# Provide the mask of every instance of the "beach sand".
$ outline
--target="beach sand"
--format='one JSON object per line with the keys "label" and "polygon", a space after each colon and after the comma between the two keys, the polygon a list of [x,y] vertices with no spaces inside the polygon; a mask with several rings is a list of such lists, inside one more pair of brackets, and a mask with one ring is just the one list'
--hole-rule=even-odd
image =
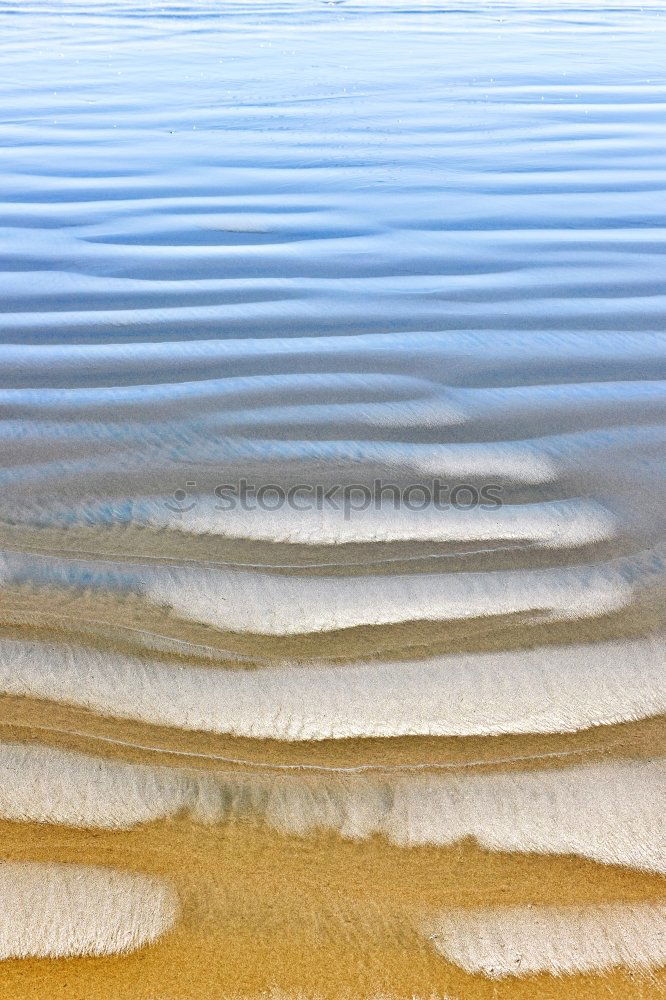
{"label": "beach sand", "polygon": [[0,1000],[658,1000],[666,995],[666,706],[664,510],[666,337],[663,10],[636,0],[499,0],[448,5],[402,0],[29,0],[1,4],[0,295]]}

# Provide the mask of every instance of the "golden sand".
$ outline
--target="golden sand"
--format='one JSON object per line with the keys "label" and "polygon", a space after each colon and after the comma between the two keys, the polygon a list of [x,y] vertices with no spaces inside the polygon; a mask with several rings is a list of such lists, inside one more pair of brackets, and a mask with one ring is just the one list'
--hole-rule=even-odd
{"label": "golden sand", "polygon": [[664,264],[664,10],[641,0],[496,0],[491,3],[384,0],[0,0],[4,85],[0,104],[0,1000],[666,1000],[666,554],[663,507],[666,395]]}
{"label": "golden sand", "polygon": [[139,952],[118,958],[8,961],[0,965],[0,994],[20,1000],[44,995],[83,998],[121,996],[135,1000],[184,1000],[258,994],[276,988],[291,996],[371,997],[382,993],[401,998],[447,994],[481,1000],[542,997],[554,1000],[576,997],[591,1000],[604,997],[657,998],[666,990],[666,973],[641,974],[618,970],[599,976],[554,977],[549,975],[497,982],[470,975],[440,957],[422,934],[422,924],[437,908],[488,905],[663,900],[666,884],[663,877],[566,858],[535,857],[487,852],[466,841],[451,848],[396,848],[379,838],[363,842],[347,842],[334,835],[299,838],[278,834],[251,822],[212,827],[175,818],[127,832],[77,831],[32,824],[0,823],[4,856],[12,860],[46,860],[106,865],[168,877],[176,887],[184,908],[183,919],[169,935]]}

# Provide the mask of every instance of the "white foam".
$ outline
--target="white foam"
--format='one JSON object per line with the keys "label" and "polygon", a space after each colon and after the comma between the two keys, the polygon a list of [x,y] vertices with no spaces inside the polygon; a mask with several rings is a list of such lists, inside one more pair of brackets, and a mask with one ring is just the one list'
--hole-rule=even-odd
{"label": "white foam", "polygon": [[666,874],[666,830],[662,821],[666,805],[666,762],[659,760],[630,762],[618,760],[558,769],[482,774],[467,771],[378,775],[297,773],[220,775],[125,763],[37,745],[0,743],[0,816],[6,819],[56,823],[70,826],[121,829],[188,810],[198,822],[222,822],[238,815],[259,817],[281,832],[304,836],[320,830],[332,830],[351,840],[380,834],[399,846],[448,845],[471,836],[488,850],[579,855],[601,862]]}
{"label": "white foam", "polygon": [[155,877],[98,867],[69,864],[0,861],[0,959],[34,957],[57,957],[117,954],[135,950],[155,940],[172,927],[179,915],[179,904],[175,893],[168,883]]}
{"label": "white foam", "polygon": [[[156,527],[166,527],[193,534],[209,534],[259,541],[321,545],[399,541],[425,541],[459,543],[481,542],[521,544],[550,549],[566,548],[610,539],[617,534],[617,520],[599,504],[582,499],[526,504],[505,505],[494,509],[454,509],[442,510],[431,504],[421,510],[396,510],[390,500],[378,507],[373,504],[365,510],[356,509],[352,517],[330,507],[299,511],[287,506],[279,511],[234,509],[223,510],[213,502],[200,501],[193,507],[174,514],[173,504],[169,507],[167,498],[147,504],[146,521]],[[295,503],[304,503],[302,495]]]}
{"label": "white foam", "polygon": [[[380,834],[399,846],[450,845],[471,836],[487,850],[580,855],[603,864],[614,864],[661,873],[666,872],[666,835],[663,818],[666,802],[664,761],[617,761],[551,770],[483,774],[457,773],[417,774],[383,779],[363,776],[343,781],[305,782],[302,777],[282,777],[267,791],[262,786],[254,786],[254,808],[265,815],[270,824],[285,832],[305,835],[318,829],[333,829],[350,840]],[[247,786],[237,792],[240,807],[247,808]]]}
{"label": "white foam", "polygon": [[[315,546],[381,542],[426,541],[458,544],[477,543],[490,547],[521,546],[550,549],[565,549],[612,539],[619,533],[618,519],[601,504],[582,498],[471,509],[439,509],[433,504],[418,510],[396,509],[389,494],[386,502],[355,510],[352,517],[329,506],[316,509],[314,495],[301,494],[295,497],[295,504],[309,503],[312,509],[297,510],[287,506],[278,511],[257,509],[245,511],[240,505],[226,511],[222,502],[210,497],[189,496],[179,505],[169,496],[149,497],[65,505],[57,502],[27,502],[14,506],[5,504],[1,513],[13,523],[28,523],[47,527],[80,525],[91,526],[128,525],[170,529],[194,535],[208,534],[228,538]],[[469,501],[469,493],[460,495],[461,504]]]}
{"label": "white foam", "polygon": [[332,631],[366,625],[383,625],[425,620],[442,621],[515,614],[538,617],[540,621],[568,621],[607,614],[630,605],[639,585],[651,579],[664,579],[660,553],[651,550],[633,559],[619,559],[613,562],[531,570],[361,576],[312,576],[205,567],[67,559],[16,553],[0,553],[0,579],[19,583],[107,591],[133,591],[184,619],[230,631],[274,635],[289,635]]}
{"label": "white foam", "polygon": [[608,971],[611,967],[650,968],[666,964],[666,903],[610,903],[569,906],[525,905],[448,911],[438,916],[427,931],[437,950],[448,959],[471,973],[480,973],[493,979],[546,972],[555,975]]}
{"label": "white foam", "polygon": [[233,670],[175,665],[81,647],[35,641],[0,639],[0,692],[75,704],[102,714],[185,729],[282,740],[314,740],[407,735],[488,735],[504,733],[566,732],[648,717],[666,712],[666,662],[662,636],[641,639],[474,654],[443,655],[419,661],[316,665],[289,664],[252,670]]}
{"label": "white foam", "polygon": [[174,814],[193,802],[193,786],[186,774],[176,771],[111,761],[37,745],[0,743],[0,815],[3,819],[52,823],[78,827],[96,827],[123,829]]}
{"label": "white foam", "polygon": [[666,767],[663,760],[630,762],[622,761],[577,766],[555,770],[539,770],[456,777],[421,775],[412,780],[402,779],[396,786],[391,810],[380,829],[393,841],[402,845],[445,844],[470,836],[490,850],[580,855],[605,864],[616,864],[658,872],[666,872],[666,829],[662,821],[666,806]]}
{"label": "white foam", "polygon": [[179,617],[231,631],[278,635],[326,632],[366,625],[383,625],[424,620],[443,621],[522,613],[539,615],[541,620],[572,620],[603,615],[629,605],[636,589],[619,566],[603,564],[535,570],[426,574],[385,575],[370,577],[304,577],[226,570],[203,570],[188,567],[148,568],[136,582],[152,602],[170,607]]}

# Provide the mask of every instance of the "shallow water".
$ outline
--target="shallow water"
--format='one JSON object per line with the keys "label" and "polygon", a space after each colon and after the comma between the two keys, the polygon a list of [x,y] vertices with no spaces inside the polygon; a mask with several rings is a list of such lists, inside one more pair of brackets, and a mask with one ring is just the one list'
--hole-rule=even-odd
{"label": "shallow water", "polygon": [[[0,964],[0,985],[14,997],[29,997],[46,974],[76,997],[184,998],[265,994],[478,998],[657,997],[666,980],[621,969],[662,965],[664,844],[656,807],[663,792],[663,664],[666,327],[666,12],[660,4],[581,2],[304,2],[0,0],[0,478],[0,749],[7,860],[126,866],[171,880],[181,899],[177,930],[150,948],[143,974],[130,955],[105,966],[39,960]],[[174,819],[173,782],[192,782],[192,767],[234,774],[234,789],[206,793],[237,805]],[[14,789],[40,770],[11,748],[17,743],[49,744],[46,786],[16,812]],[[438,795],[439,770],[518,772],[520,795],[506,795],[503,777]],[[102,841],[116,798],[129,788],[152,825]],[[393,773],[432,771],[435,791],[402,815]],[[218,885],[216,836],[245,864]],[[255,782],[301,766],[309,777],[262,793]],[[11,948],[0,925],[0,954],[32,954],[29,921]],[[565,817],[567,795],[578,798],[588,840]],[[360,898],[334,872],[343,861],[356,871]],[[385,771],[386,785],[354,784],[365,769]],[[531,905],[544,905],[541,941],[530,931]],[[234,943],[238,964],[221,967],[218,952]],[[327,872],[332,894],[322,902],[316,871]],[[587,954],[578,961],[574,944],[592,928]],[[456,891],[480,912],[463,920]],[[242,879],[248,866],[255,872],[252,901]],[[401,836],[387,834],[390,801]],[[380,873],[393,872],[395,899]]]}

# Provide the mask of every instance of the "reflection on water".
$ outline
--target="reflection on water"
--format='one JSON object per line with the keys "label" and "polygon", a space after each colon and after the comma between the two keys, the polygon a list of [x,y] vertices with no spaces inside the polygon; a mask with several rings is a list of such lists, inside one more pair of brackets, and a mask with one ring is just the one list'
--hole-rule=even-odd
{"label": "reflection on water", "polygon": [[[666,13],[658,3],[501,0],[473,4],[220,0],[1,0],[0,202],[0,731],[1,810],[11,862],[75,862],[101,900],[117,892],[117,925],[92,908],[77,939],[81,910],[62,911],[59,944],[28,920],[0,932],[0,957],[123,952],[163,932],[131,902],[143,883],[105,883],[99,864],[160,874],[179,894],[151,880],[148,893],[166,893],[177,928],[149,950],[104,967],[105,995],[153,1000],[167,982],[170,997],[259,996],[274,987],[294,996],[585,997],[657,997],[666,980],[625,971],[664,965],[663,723],[666,695],[663,679],[666,249]],[[29,998],[40,974],[90,1000],[90,971],[51,959],[47,974],[29,962],[0,965],[0,993]],[[19,868],[0,893],[28,900],[42,869]],[[267,878],[246,887],[262,856]],[[357,889],[339,878],[340,866],[352,866]],[[53,892],[70,877],[52,868]],[[134,829],[104,840],[100,829]]]}

